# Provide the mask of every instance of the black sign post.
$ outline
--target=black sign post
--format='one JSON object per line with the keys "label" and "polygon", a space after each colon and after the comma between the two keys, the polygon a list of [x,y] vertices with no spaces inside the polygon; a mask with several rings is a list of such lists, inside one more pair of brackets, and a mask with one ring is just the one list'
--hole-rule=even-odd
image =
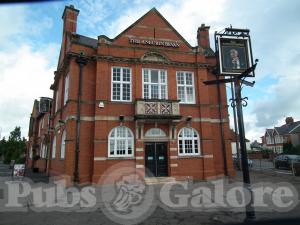
{"label": "black sign post", "polygon": [[[216,80],[204,81],[204,84],[209,85],[220,85],[220,83],[233,83],[235,96],[231,99],[231,105],[236,111],[238,123],[239,137],[241,153],[241,160],[244,186],[249,191],[251,199],[246,206],[246,220],[251,221],[255,219],[255,213],[253,205],[253,194],[251,186],[248,161],[245,138],[245,133],[242,107],[247,106],[247,97],[242,98],[241,93],[241,88],[242,84],[249,86],[253,86],[254,82],[245,81],[245,78],[250,77],[255,77],[254,73],[258,60],[253,63],[250,37],[248,29],[236,29],[231,27],[225,29],[223,32],[215,33],[215,39],[216,53],[218,57],[219,71],[215,73],[216,77]],[[220,76],[225,76],[224,78],[220,79]]]}

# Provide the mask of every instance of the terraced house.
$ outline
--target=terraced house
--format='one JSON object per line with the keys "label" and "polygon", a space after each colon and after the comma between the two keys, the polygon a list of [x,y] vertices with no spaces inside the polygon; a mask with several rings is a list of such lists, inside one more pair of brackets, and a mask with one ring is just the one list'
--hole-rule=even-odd
{"label": "terraced house", "polygon": [[225,175],[234,176],[231,155],[231,147],[225,84],[205,86],[202,81],[216,79],[212,72],[216,64],[216,59],[209,40],[209,27],[202,24],[194,35],[198,46],[191,46],[154,7],[125,30],[112,39],[102,34],[96,40],[76,33],[79,11],[72,6],[66,6],[63,15],[63,29],[61,49],[57,68],[51,88],[53,92],[53,101],[51,115],[51,136],[49,144],[47,170],[51,176],[69,175],[73,181],[81,183],[98,181],[106,169],[120,162],[125,162],[146,176],[168,176],[180,179],[187,177],[198,179],[211,179]]}

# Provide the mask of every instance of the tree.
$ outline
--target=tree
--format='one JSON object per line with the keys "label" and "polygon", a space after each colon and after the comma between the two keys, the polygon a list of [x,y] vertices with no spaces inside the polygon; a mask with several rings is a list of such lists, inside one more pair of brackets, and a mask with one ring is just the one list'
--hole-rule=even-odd
{"label": "tree", "polygon": [[11,132],[9,137],[7,141],[4,139],[1,140],[0,145],[0,156],[1,154],[4,160],[4,163],[9,163],[12,161],[10,160],[15,160],[16,163],[24,163],[25,161],[26,141],[25,137],[21,138],[21,128],[19,127],[15,127],[15,129]]}

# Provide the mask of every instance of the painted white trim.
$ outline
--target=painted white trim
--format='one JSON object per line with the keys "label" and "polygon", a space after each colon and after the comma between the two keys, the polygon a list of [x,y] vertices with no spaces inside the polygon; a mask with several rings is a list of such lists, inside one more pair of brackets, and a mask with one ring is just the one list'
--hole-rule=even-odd
{"label": "painted white trim", "polygon": [[[132,102],[132,69],[130,67],[126,67],[112,66],[111,69],[111,101],[116,102]],[[119,83],[120,85],[120,100],[114,100],[113,97],[113,83]],[[122,100],[123,98],[123,84],[130,84],[130,100]],[[120,81],[113,81],[113,69],[116,68],[120,69]],[[130,82],[123,81],[123,69],[129,69],[130,73]]]}
{"label": "painted white trim", "polygon": [[143,152],[145,150],[142,148],[136,148],[136,151],[139,152]]}
{"label": "painted white trim", "polygon": [[170,159],[178,159],[178,156],[170,156]]}
{"label": "painted white trim", "polygon": [[178,164],[176,163],[172,164],[170,164],[170,167],[178,167]]}
{"label": "painted white trim", "polygon": [[145,158],[142,156],[136,156],[136,158],[135,156],[136,160],[143,160]]}
{"label": "painted white trim", "polygon": [[94,157],[94,161],[104,161],[108,159],[105,157]]}
{"label": "painted white trim", "polygon": [[298,125],[293,128],[293,129],[289,131],[289,134],[294,130],[298,128],[300,126],[300,122]]}
{"label": "painted white trim", "polygon": [[138,165],[137,163],[136,168],[144,168],[144,165]]}
{"label": "painted white trim", "polygon": [[[191,127],[184,127],[180,129],[177,136],[178,155],[179,156],[194,156],[201,155],[200,139],[199,134],[197,130]],[[187,140],[192,140],[192,147],[193,153],[185,153],[185,146],[184,141]],[[192,137],[188,138],[189,137],[179,137],[180,133],[183,132],[184,129],[191,129],[193,133]],[[179,143],[180,139],[182,141],[183,153],[180,153],[180,148]],[[198,149],[198,153],[195,153],[195,150],[194,145],[195,141],[199,142],[197,143]],[[197,135],[197,136],[195,139],[194,135],[194,131]]]}
{"label": "painted white trim", "polygon": [[[180,101],[180,104],[195,104],[195,87],[194,76],[194,72],[190,71],[176,71],[176,76],[177,92],[177,98],[179,101],[178,94],[178,87],[181,86],[179,87],[184,87],[184,91],[185,99],[184,101]],[[193,87],[193,100],[192,102],[188,102],[186,101],[187,95],[186,88],[188,87]],[[187,73],[191,73],[192,75],[192,85],[186,85],[186,75]],[[184,77],[184,82],[183,86],[181,83],[179,86],[178,81],[178,73],[183,73]]]}
{"label": "painted white trim", "polygon": [[170,148],[170,151],[177,151],[177,148]]}
{"label": "painted white trim", "polygon": [[[112,128],[110,132],[109,131],[108,140],[108,157],[111,158],[119,158],[134,157],[134,135],[130,128],[129,128],[125,126],[117,126],[117,127]],[[129,131],[132,137],[131,137],[132,150],[132,154],[127,154],[127,153],[123,155],[118,155],[117,156],[116,151],[114,155],[111,155],[110,150],[110,145],[111,135],[114,130],[119,128],[123,128],[124,127],[127,129],[126,132]],[[128,152],[128,141],[130,138],[123,138],[123,137],[120,139],[125,140],[125,150],[126,148]],[[117,138],[118,137],[114,137],[115,141]],[[116,140],[114,144],[116,145]],[[116,133],[115,135],[117,135]]]}

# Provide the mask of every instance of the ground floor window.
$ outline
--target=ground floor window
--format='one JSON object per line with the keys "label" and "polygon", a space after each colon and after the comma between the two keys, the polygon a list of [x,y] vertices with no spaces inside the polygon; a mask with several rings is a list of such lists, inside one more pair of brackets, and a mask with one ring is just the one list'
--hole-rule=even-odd
{"label": "ground floor window", "polygon": [[179,151],[178,154],[182,156],[195,155],[199,155],[200,153],[199,136],[196,130],[192,128],[188,128],[186,127],[181,129],[178,135],[178,147]]}
{"label": "ground floor window", "polygon": [[128,157],[133,156],[134,139],[133,134],[130,129],[124,126],[118,126],[120,127],[113,128],[109,135],[108,140],[109,143],[108,148],[109,149],[108,156],[111,157]]}

